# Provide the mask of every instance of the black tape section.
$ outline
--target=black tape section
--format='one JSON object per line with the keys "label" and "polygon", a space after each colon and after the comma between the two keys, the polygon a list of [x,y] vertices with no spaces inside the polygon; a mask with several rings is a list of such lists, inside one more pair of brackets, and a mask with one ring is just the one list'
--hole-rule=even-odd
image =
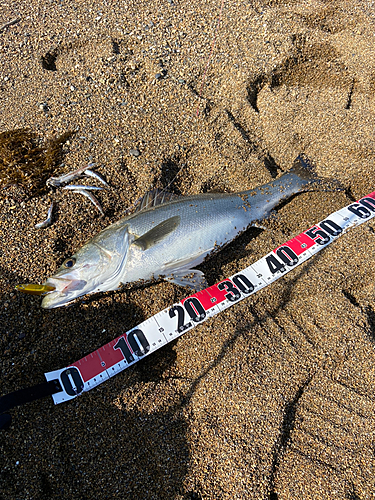
{"label": "black tape section", "polygon": [[49,381],[27,388],[18,390],[8,394],[0,397],[0,413],[6,412],[11,409],[33,401],[42,398],[46,397],[59,392],[63,391],[60,383],[58,379]]}

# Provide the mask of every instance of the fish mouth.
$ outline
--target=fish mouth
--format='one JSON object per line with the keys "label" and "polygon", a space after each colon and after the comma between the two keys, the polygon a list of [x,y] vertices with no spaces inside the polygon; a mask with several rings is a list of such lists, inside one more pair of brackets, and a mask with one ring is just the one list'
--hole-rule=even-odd
{"label": "fish mouth", "polygon": [[84,294],[84,288],[88,282],[84,280],[63,278],[50,278],[43,284],[55,287],[55,290],[47,293],[43,298],[41,306],[46,309],[50,309],[66,305],[76,298]]}

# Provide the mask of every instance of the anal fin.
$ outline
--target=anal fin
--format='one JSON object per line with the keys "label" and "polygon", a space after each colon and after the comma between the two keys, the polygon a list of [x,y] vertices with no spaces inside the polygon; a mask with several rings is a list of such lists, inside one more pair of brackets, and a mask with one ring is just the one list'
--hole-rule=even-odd
{"label": "anal fin", "polygon": [[164,280],[172,282],[177,285],[184,287],[188,287],[196,291],[202,290],[208,287],[208,285],[204,274],[202,271],[194,269],[182,269],[164,277]]}

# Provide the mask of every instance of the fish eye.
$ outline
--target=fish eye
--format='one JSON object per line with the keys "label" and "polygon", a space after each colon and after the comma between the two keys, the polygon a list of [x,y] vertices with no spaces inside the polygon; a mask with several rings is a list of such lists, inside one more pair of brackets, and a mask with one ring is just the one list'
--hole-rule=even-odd
{"label": "fish eye", "polygon": [[69,258],[65,260],[63,264],[64,267],[69,268],[73,267],[76,262],[76,259],[74,258]]}

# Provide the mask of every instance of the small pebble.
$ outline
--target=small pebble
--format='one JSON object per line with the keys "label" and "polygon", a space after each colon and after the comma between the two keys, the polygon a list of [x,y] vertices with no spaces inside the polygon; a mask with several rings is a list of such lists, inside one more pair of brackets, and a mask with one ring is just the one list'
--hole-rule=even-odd
{"label": "small pebble", "polygon": [[129,152],[130,155],[136,157],[140,156],[140,153],[138,149],[131,149]]}
{"label": "small pebble", "polygon": [[39,109],[44,112],[47,113],[49,111],[49,107],[48,107],[47,103],[43,103],[39,105]]}
{"label": "small pebble", "polygon": [[165,77],[167,73],[167,72],[164,68],[163,70],[155,75],[155,79],[158,80],[159,80]]}

